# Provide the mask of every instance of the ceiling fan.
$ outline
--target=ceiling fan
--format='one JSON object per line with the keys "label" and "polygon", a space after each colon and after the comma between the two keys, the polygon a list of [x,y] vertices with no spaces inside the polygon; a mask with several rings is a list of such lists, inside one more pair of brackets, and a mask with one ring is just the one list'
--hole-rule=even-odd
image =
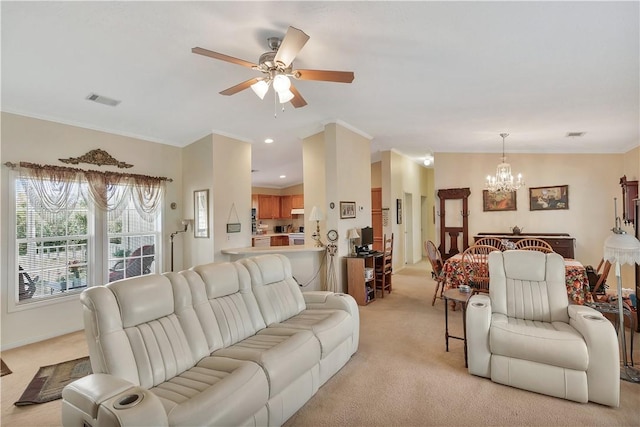
{"label": "ceiling fan", "polygon": [[267,39],[268,44],[271,51],[262,54],[257,64],[199,47],[193,47],[191,52],[243,66],[262,72],[263,76],[250,79],[224,90],[219,93],[225,95],[232,95],[250,87],[263,100],[271,84],[278,96],[279,101],[283,104],[290,101],[295,108],[299,108],[308,104],[289,79],[324,81],[346,83],[352,83],[355,73],[346,71],[315,70],[293,69],[293,60],[309,39],[309,36],[299,29],[290,26],[284,38],[272,37]]}

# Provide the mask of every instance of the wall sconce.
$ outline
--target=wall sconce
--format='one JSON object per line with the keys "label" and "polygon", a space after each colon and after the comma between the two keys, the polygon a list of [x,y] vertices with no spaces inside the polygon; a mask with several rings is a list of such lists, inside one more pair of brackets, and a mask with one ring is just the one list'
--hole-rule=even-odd
{"label": "wall sconce", "polygon": [[360,238],[356,228],[351,228],[353,229],[349,229],[347,237],[349,239],[350,245],[350,249],[351,255],[355,255],[356,254],[355,247],[353,240]]}
{"label": "wall sconce", "polygon": [[313,206],[310,216],[309,221],[316,221],[316,231],[312,234],[312,238],[316,241],[315,247],[324,247],[323,243],[321,242],[320,233],[319,221],[323,219],[323,214],[321,210],[317,206]]}
{"label": "wall sconce", "polygon": [[183,219],[181,222],[182,226],[183,224],[184,229],[180,230],[178,230],[170,234],[171,252],[171,267],[170,271],[173,272],[174,266],[174,238],[177,234],[185,232],[188,230],[189,225],[192,225],[193,221],[192,219]]}

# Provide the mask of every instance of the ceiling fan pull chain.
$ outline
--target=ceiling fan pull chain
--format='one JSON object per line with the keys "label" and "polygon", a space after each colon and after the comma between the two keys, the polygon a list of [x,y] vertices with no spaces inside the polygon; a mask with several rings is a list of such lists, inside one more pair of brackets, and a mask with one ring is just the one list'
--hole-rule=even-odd
{"label": "ceiling fan pull chain", "polygon": [[277,93],[274,89],[274,119],[278,118],[277,117]]}

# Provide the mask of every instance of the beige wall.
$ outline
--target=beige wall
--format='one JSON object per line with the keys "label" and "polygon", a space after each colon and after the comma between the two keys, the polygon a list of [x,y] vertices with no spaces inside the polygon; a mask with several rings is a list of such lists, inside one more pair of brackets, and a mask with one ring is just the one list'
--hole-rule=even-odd
{"label": "beige wall", "polygon": [[[635,169],[637,174],[637,149],[628,154],[510,154],[507,160],[511,164],[513,173],[523,173],[527,188],[517,191],[517,211],[483,212],[482,192],[487,174],[493,174],[500,159],[497,154],[435,153],[435,189],[469,187],[471,192],[469,199],[469,243],[473,243],[473,235],[479,232],[510,232],[511,227],[518,225],[525,232],[568,233],[576,239],[575,257],[584,264],[597,265],[602,256],[603,244],[613,226],[614,214],[613,199],[617,196],[619,210],[621,205],[621,191],[619,180],[625,167],[625,158],[636,157]],[[528,188],[554,185],[569,185],[569,209],[553,211],[529,211]],[[447,223],[454,225],[457,220],[461,223],[459,208],[447,209]],[[633,169],[633,162],[629,162],[628,169]],[[436,228],[439,234],[439,220]],[[439,244],[439,235],[435,243]]]}
{"label": "beige wall", "polygon": [[[180,221],[183,217],[183,207],[181,201],[182,179],[181,152],[179,148],[128,137],[5,113],[1,114],[1,155],[3,162],[16,162],[25,161],[44,164],[64,165],[57,159],[80,156],[93,149],[103,149],[117,159],[135,165],[127,172],[172,178],[173,182],[167,184],[166,202],[163,213],[164,217],[163,237],[158,249],[164,256],[162,260],[156,260],[158,271],[167,271],[169,264],[169,234],[180,227]],[[0,282],[2,348],[8,348],[45,339],[83,328],[80,303],[77,295],[20,307],[16,311],[8,312],[8,283],[15,283],[12,273],[8,269],[8,238],[13,235],[8,221],[9,191],[9,168],[2,166],[1,197],[3,207],[1,227],[2,242]],[[119,171],[115,166],[78,165],[83,168]],[[176,253],[182,252],[181,241],[176,240]],[[178,202],[177,210],[169,209],[170,202]]]}

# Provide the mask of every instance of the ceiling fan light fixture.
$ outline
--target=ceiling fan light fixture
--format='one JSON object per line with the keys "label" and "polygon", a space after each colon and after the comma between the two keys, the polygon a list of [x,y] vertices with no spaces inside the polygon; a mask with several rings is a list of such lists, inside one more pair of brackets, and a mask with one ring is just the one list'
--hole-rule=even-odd
{"label": "ceiling fan light fixture", "polygon": [[278,93],[279,101],[282,105],[283,104],[290,101],[294,98],[294,94],[288,89],[287,90],[276,92]]}
{"label": "ceiling fan light fixture", "polygon": [[273,82],[273,84],[274,90],[280,94],[282,92],[288,92],[291,86],[291,82],[287,76],[282,74],[278,74],[274,77]]}
{"label": "ceiling fan light fixture", "polygon": [[251,85],[251,88],[254,92],[260,99],[264,99],[265,96],[269,88],[269,84],[266,80],[261,80]]}

